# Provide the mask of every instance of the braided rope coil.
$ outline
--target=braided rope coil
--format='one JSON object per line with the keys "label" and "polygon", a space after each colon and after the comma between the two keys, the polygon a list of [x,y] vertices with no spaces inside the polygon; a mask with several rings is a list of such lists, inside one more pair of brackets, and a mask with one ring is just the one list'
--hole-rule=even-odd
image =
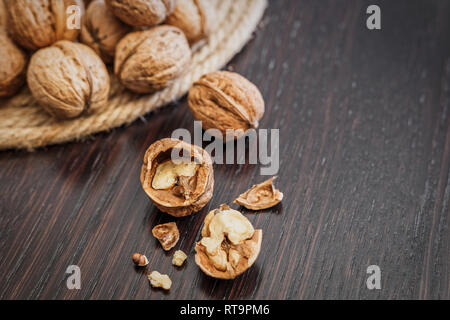
{"label": "braided rope coil", "polygon": [[171,86],[151,95],[137,95],[127,90],[120,85],[115,77],[111,77],[111,88],[108,106],[98,113],[82,116],[73,120],[59,121],[47,115],[32,97],[28,88],[24,87],[22,91],[10,99],[0,100],[0,150],[11,149],[25,149],[32,150],[39,147],[81,139],[87,136],[133,122],[138,118],[154,110],[180,98],[186,94],[193,82],[206,73],[218,70],[228,63],[234,55],[238,53],[250,39],[260,20],[267,5],[267,0],[211,0],[215,4],[219,26],[206,44],[194,53],[189,70]]}

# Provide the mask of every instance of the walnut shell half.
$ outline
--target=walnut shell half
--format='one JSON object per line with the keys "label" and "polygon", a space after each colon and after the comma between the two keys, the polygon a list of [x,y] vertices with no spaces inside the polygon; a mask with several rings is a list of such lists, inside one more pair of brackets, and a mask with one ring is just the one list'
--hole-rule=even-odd
{"label": "walnut shell half", "polygon": [[64,40],[56,43],[52,46],[47,48],[41,49],[34,54],[31,59],[27,74],[27,81],[30,89],[34,97],[48,113],[58,118],[72,118],[78,116],[85,111],[94,111],[104,106],[107,101],[110,84],[109,75],[103,62],[95,53],[92,49],[85,45]]}
{"label": "walnut shell half", "polygon": [[158,24],[164,21],[166,18],[175,8],[176,0],[106,0],[106,2],[114,14],[115,15],[124,22],[135,27],[150,27]]}
{"label": "walnut shell half", "polygon": [[5,30],[0,26],[0,97],[12,96],[21,87],[25,80],[27,61],[27,57],[22,50],[18,48],[8,36]]}
{"label": "walnut shell half", "polygon": [[153,28],[149,30],[132,32],[125,36],[117,45],[114,67],[115,74],[117,75],[123,85],[129,89],[138,93],[149,93],[160,90],[167,87],[187,69],[191,58],[191,51],[188,43],[182,31],[176,27],[164,25]]}
{"label": "walnut shell half", "polygon": [[262,241],[262,229],[254,230],[250,222],[239,212],[230,208],[223,204],[220,208],[212,211],[206,216],[202,233],[202,239],[196,243],[195,251],[196,249],[195,261],[202,271],[209,276],[221,279],[233,279],[244,272],[252,266],[259,254]]}
{"label": "walnut shell half", "polygon": [[274,187],[273,183],[274,177],[273,177],[259,184],[254,185],[247,191],[239,196],[234,202],[245,207],[246,208],[252,210],[261,210],[269,208],[274,206],[280,202],[283,198],[283,194],[279,190]]}
{"label": "walnut shell half", "polygon": [[84,3],[80,0],[4,0],[6,7],[8,18],[8,31],[15,42],[28,49],[34,50],[51,45],[60,40],[67,40],[74,41],[78,36],[80,30],[76,28],[70,29],[67,26],[67,21],[69,17],[67,13],[67,8],[74,5],[79,7],[80,11],[84,11]]}
{"label": "walnut shell half", "polygon": [[[259,124],[258,122],[262,117],[264,113],[264,101],[261,94],[256,86],[242,76],[236,73],[225,71],[217,71],[203,76],[197,81],[193,85],[189,91],[188,100],[190,109],[195,119],[202,122],[202,126],[205,130],[212,129],[218,129],[222,134],[221,138],[225,140],[230,140],[238,138],[244,134],[249,128],[257,128]],[[227,129],[235,132],[231,137],[227,135]]]}
{"label": "walnut shell half", "polygon": [[[154,143],[148,148],[145,154],[140,178],[143,189],[157,207],[162,211],[176,217],[187,216],[202,209],[211,198],[213,193],[214,179],[212,162],[208,153],[200,147],[188,144],[177,139],[165,138]],[[156,174],[162,174],[158,168],[165,163],[172,160],[172,152],[178,154],[182,151],[185,153],[191,162],[195,162],[196,166],[194,172],[188,176],[183,176],[182,170],[177,173],[171,171],[167,173],[167,180],[170,182],[162,187],[157,187],[153,183]]]}
{"label": "walnut shell half", "polygon": [[106,63],[112,63],[114,59],[116,45],[124,35],[131,31],[131,27],[123,23],[113,15],[103,0],[94,0],[88,6],[82,20],[81,41],[92,48],[102,59]]}
{"label": "walnut shell half", "polygon": [[192,45],[201,40],[207,38],[215,30],[215,11],[208,0],[183,0],[177,2],[175,10],[167,19],[165,23],[178,27],[183,31],[190,44]]}

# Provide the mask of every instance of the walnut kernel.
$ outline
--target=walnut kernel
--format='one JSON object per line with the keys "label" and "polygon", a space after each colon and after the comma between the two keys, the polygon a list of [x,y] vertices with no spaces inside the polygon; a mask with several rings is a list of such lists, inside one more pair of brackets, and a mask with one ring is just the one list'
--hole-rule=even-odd
{"label": "walnut kernel", "polygon": [[172,283],[172,282],[168,275],[162,274],[161,274],[157,271],[153,271],[147,275],[150,282],[153,287],[158,287],[162,288],[166,290],[170,290]]}
{"label": "walnut kernel", "polygon": [[230,208],[223,204],[219,209],[214,210],[209,213],[205,219],[204,226],[202,230],[202,239],[197,243],[195,248],[196,252],[195,259],[196,263],[204,273],[212,277],[222,279],[233,279],[247,270],[254,262],[259,254],[262,240],[262,230],[255,230],[250,222],[239,212]]}
{"label": "walnut kernel", "polygon": [[[202,121],[202,125],[205,130],[212,129],[218,129],[221,133],[221,138],[225,140],[231,140],[241,137],[249,129],[258,127],[258,122],[262,117],[264,113],[264,101],[261,94],[256,86],[239,74],[227,71],[217,71],[203,76],[197,81],[193,85],[189,91],[188,101],[191,112],[196,120]],[[235,135],[231,137],[226,135],[227,130],[233,130]]]}
{"label": "walnut kernel", "polygon": [[274,206],[280,202],[283,198],[283,194],[279,190],[274,187],[273,183],[274,177],[273,177],[259,184],[253,185],[251,189],[240,195],[234,202],[245,207],[246,208],[252,210],[260,210],[269,208]]}
{"label": "walnut kernel", "polygon": [[169,222],[171,223],[161,224],[156,226],[152,229],[152,233],[154,237],[158,239],[162,246],[164,250],[168,251],[174,247],[178,241],[180,236],[179,231],[175,222]]}
{"label": "walnut kernel", "polygon": [[132,256],[132,259],[135,265],[140,266],[144,266],[148,265],[149,262],[146,256],[138,253],[134,253]]}
{"label": "walnut kernel", "polygon": [[174,255],[172,260],[172,264],[176,266],[181,267],[187,258],[187,256],[183,251],[179,250],[177,250]]}

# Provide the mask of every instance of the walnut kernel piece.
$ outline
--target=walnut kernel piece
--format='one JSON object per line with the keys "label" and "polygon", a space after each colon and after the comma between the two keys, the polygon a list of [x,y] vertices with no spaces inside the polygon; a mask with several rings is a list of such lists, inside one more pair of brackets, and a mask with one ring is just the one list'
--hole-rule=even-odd
{"label": "walnut kernel piece", "polygon": [[276,190],[273,184],[273,180],[277,177],[273,177],[259,184],[253,185],[253,187],[244,193],[239,196],[234,202],[245,207],[246,208],[252,210],[259,210],[266,209],[272,207],[281,202],[283,198],[283,194],[277,188]]}
{"label": "walnut kernel piece", "polygon": [[207,38],[214,30],[216,25],[215,16],[215,11],[210,2],[210,0],[183,0],[177,2],[174,12],[166,19],[165,23],[178,27],[183,31],[190,44],[193,45],[199,41]]}
{"label": "walnut kernel piece", "polygon": [[[149,197],[160,210],[176,217],[180,217],[189,215],[202,209],[211,198],[213,193],[214,179],[212,161],[208,153],[200,147],[188,144],[177,139],[165,138],[154,143],[148,148],[144,158],[144,162],[142,167],[140,180],[143,188]],[[179,163],[177,158],[172,160],[173,154],[179,155],[183,151],[183,158],[189,165],[175,169],[175,174],[172,169],[175,167],[171,162]],[[170,174],[164,174],[167,168]]]}
{"label": "walnut kernel piece", "polygon": [[167,251],[171,249],[175,246],[179,239],[179,231],[175,222],[169,222],[171,223],[162,224],[155,226],[152,230],[152,232],[153,236],[159,240],[163,248],[163,249]]}
{"label": "walnut kernel piece", "polygon": [[202,231],[202,239],[196,244],[195,251],[196,249],[195,261],[202,271],[209,276],[221,279],[233,279],[244,272],[253,265],[260,252],[262,237],[262,229],[255,230],[250,222],[239,212],[230,208],[223,204],[219,209],[214,210],[209,213],[205,219]]}
{"label": "walnut kernel piece", "polygon": [[114,14],[115,15],[124,22],[135,27],[150,27],[158,24],[164,21],[169,14],[175,9],[176,0],[106,0],[106,2]]}
{"label": "walnut kernel piece", "polygon": [[187,256],[183,251],[179,250],[177,250],[174,255],[172,260],[172,264],[176,266],[181,267],[187,258]]}
{"label": "walnut kernel piece", "polygon": [[147,275],[150,282],[153,287],[158,287],[162,288],[166,290],[170,290],[172,283],[172,282],[168,275],[162,274],[157,271],[153,271]]}
{"label": "walnut kernel piece", "polygon": [[[221,133],[220,137],[225,141],[239,138],[244,135],[246,131],[252,128],[257,128],[264,113],[264,101],[260,92],[256,86],[239,74],[227,71],[217,71],[203,76],[197,81],[193,85],[189,91],[188,98],[188,103],[191,111],[195,119],[202,122],[202,126],[205,130],[212,129],[218,129]],[[234,130],[234,136],[226,136],[227,130]]]}
{"label": "walnut kernel piece", "polygon": [[23,51],[18,47],[14,43],[8,36],[3,27],[0,27],[0,97],[6,97],[15,94],[25,81],[27,62],[27,57]]}
{"label": "walnut kernel piece", "polygon": [[148,265],[149,262],[146,256],[138,253],[134,253],[132,256],[132,259],[135,265],[140,266],[144,266]]}
{"label": "walnut kernel piece", "polygon": [[83,44],[62,40],[49,47],[41,49],[32,56],[27,73],[27,82],[33,96],[45,110],[54,117],[64,119],[77,117],[84,112],[97,110],[103,108],[107,103],[110,84],[109,75],[104,63],[91,48]]}
{"label": "walnut kernel piece", "polygon": [[103,0],[94,0],[88,6],[82,20],[81,37],[81,41],[92,48],[102,59],[106,63],[112,63],[114,59],[116,45],[124,35],[131,31],[131,27],[123,23],[113,15]]}
{"label": "walnut kernel piece", "polygon": [[165,88],[169,86],[180,76],[184,73],[188,66],[191,59],[191,50],[185,36],[181,30],[175,27],[166,25],[161,25],[148,30],[131,32],[121,39],[117,45],[114,66],[114,72],[124,86],[133,91],[139,93],[151,93]]}
{"label": "walnut kernel piece", "polygon": [[78,37],[79,29],[75,28],[68,28],[68,23],[66,23],[69,19],[68,10],[69,6],[78,6],[83,12],[84,8],[84,3],[80,0],[18,0],[4,0],[5,5],[8,18],[8,31],[15,42],[27,49],[34,50],[49,46],[60,40],[68,40],[73,41]]}

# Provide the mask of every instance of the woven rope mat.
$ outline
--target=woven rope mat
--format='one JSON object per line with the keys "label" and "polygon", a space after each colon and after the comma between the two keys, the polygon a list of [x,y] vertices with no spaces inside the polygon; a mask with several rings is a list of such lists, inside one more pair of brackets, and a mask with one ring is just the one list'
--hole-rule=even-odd
{"label": "woven rope mat", "polygon": [[226,65],[234,55],[238,53],[249,40],[260,20],[267,5],[267,0],[211,0],[216,8],[219,27],[206,44],[194,53],[189,70],[170,87],[151,95],[140,95],[134,94],[122,87],[118,82],[115,77],[111,76],[111,89],[108,107],[98,113],[83,116],[72,120],[58,121],[49,116],[39,107],[26,86],[12,98],[0,100],[0,150],[11,149],[25,149],[32,150],[39,147],[76,140],[132,122],[143,115],[185,95],[192,83],[202,75],[219,69]]}

